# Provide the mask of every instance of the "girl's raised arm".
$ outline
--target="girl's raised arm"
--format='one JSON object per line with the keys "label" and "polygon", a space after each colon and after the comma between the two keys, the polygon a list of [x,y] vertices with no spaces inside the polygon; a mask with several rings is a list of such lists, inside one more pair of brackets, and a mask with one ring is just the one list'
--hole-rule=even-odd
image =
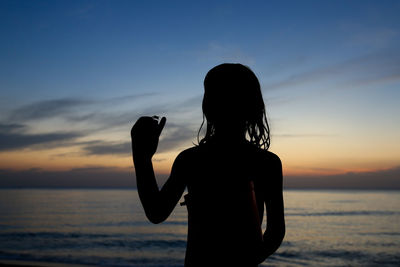
{"label": "girl's raised arm", "polygon": [[168,217],[179,200],[185,188],[185,184],[178,171],[179,159],[176,160],[172,169],[171,175],[161,190],[159,190],[155,177],[152,162],[152,158],[156,151],[158,145],[159,137],[166,123],[166,118],[164,117],[158,122],[158,117],[140,117],[132,128],[131,132],[132,144],[132,152],[136,175],[137,187],[140,199],[145,211],[147,218],[153,223],[158,223],[162,222]]}

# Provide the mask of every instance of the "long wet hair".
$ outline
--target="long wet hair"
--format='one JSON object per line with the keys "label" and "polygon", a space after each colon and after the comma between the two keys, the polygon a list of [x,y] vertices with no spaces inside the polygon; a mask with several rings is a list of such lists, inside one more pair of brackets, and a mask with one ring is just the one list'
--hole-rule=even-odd
{"label": "long wet hair", "polygon": [[[265,111],[265,107],[259,82],[257,78],[250,68],[241,64],[224,63],[213,68],[207,73],[204,82],[204,96],[202,104],[203,114],[203,121],[198,132],[197,138],[199,145],[206,144],[214,139],[217,124],[227,124],[234,125],[244,131],[247,140],[256,147],[268,150],[270,143],[270,131]],[[199,135],[206,119],[206,132],[204,137],[200,140]]]}

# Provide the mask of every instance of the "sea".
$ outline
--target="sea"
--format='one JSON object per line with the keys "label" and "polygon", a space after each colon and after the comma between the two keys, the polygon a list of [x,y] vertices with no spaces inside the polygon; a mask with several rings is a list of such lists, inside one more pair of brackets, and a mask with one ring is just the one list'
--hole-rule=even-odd
{"label": "sea", "polygon": [[[21,262],[40,263],[47,267],[56,264],[110,266],[164,266],[168,267],[183,266],[186,245],[187,223],[187,207],[178,205],[168,219],[163,223],[155,225],[147,220],[135,189],[0,189],[0,262]],[[280,249],[259,266],[400,266],[400,191],[345,191],[313,190],[284,190],[286,229],[286,235]]]}

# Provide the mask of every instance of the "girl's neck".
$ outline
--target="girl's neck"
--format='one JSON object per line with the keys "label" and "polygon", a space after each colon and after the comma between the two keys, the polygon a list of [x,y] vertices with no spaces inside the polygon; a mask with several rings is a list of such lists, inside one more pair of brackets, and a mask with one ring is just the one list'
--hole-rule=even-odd
{"label": "girl's neck", "polygon": [[246,143],[245,132],[236,131],[230,130],[220,129],[216,129],[215,131],[214,138],[216,140],[214,141],[226,143],[224,142],[231,143]]}

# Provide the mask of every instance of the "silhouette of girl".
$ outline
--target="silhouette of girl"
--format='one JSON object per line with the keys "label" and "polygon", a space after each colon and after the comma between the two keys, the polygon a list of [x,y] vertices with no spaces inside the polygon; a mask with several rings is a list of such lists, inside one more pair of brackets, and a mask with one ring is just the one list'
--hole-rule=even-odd
{"label": "silhouette of girl", "polygon": [[[157,148],[159,137],[166,122],[165,116],[159,122],[157,117],[140,117],[131,130],[133,158],[136,171],[138,193],[148,219],[154,223],[161,223],[170,215],[186,188],[188,193],[185,197],[188,213],[188,233],[185,266],[256,266],[277,250],[283,239],[285,232],[284,210],[282,192],[282,171],[281,162],[278,156],[268,151],[270,142],[269,129],[259,82],[254,73],[247,67],[240,64],[221,64],[210,70],[204,80],[203,116],[206,121],[206,132],[199,144],[180,153],[175,160],[169,178],[160,191],[156,181],[151,160]],[[265,204],[268,224],[266,230],[262,235],[261,228]],[[204,124],[204,119],[199,132]]]}

